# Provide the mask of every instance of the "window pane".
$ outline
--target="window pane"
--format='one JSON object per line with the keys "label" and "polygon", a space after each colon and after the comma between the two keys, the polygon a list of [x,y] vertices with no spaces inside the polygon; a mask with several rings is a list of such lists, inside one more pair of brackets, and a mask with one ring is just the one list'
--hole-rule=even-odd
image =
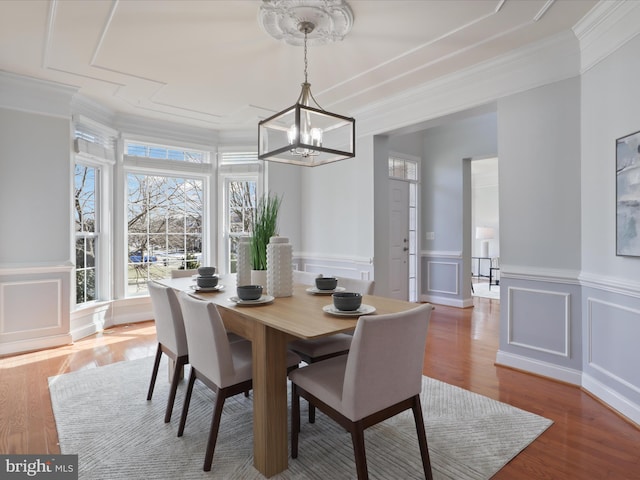
{"label": "window pane", "polygon": [[202,252],[203,186],[202,180],[155,175],[138,175],[130,174],[128,180],[128,205],[129,219],[128,242],[129,259],[127,295],[134,295],[146,293],[146,282],[151,279],[168,278],[172,269],[196,268],[200,265]]}
{"label": "window pane", "polygon": [[84,165],[76,164],[74,168],[74,215],[76,236],[75,241],[76,287],[76,303],[80,304],[96,299],[95,270],[96,264],[97,246],[98,220],[97,216],[98,168]]}
{"label": "window pane", "polygon": [[417,163],[411,161],[407,161],[405,162],[406,174],[406,179],[409,180],[417,180]]}
{"label": "window pane", "polygon": [[96,198],[96,168],[82,165],[76,165],[74,179],[74,202],[75,232],[94,232],[96,220],[96,208],[95,204]]}
{"label": "window pane", "polygon": [[76,240],[76,269],[83,269],[85,266],[85,238],[81,238]]}
{"label": "window pane", "polygon": [[127,155],[135,156],[158,159],[165,159],[198,163],[204,163],[208,157],[205,152],[171,148],[165,146],[145,144],[139,144],[126,142],[125,149]]}

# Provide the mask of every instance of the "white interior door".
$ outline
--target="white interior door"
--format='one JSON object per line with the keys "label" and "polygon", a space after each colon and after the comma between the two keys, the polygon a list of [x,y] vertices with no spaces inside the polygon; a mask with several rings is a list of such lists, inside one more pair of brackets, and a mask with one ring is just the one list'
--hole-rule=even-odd
{"label": "white interior door", "polygon": [[408,261],[409,257],[409,183],[401,180],[389,179],[389,191],[390,245],[389,260],[390,258],[389,272],[391,297],[404,300],[409,300],[409,265]]}

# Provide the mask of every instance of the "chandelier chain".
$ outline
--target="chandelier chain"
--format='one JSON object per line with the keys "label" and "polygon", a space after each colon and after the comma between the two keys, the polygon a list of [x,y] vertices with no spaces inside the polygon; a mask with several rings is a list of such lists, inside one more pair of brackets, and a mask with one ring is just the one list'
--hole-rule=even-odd
{"label": "chandelier chain", "polygon": [[308,70],[307,49],[307,30],[305,30],[304,33],[304,73],[305,83],[308,83],[307,79],[308,77]]}

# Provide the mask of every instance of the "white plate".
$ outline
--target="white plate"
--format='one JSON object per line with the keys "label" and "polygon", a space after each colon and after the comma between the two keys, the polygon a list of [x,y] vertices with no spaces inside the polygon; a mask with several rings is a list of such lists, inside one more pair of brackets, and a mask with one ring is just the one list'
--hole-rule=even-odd
{"label": "white plate", "polygon": [[345,316],[349,317],[367,315],[375,312],[376,308],[370,305],[362,304],[357,310],[353,311],[343,311],[336,309],[332,303],[323,307],[323,311],[330,314],[338,316]]}
{"label": "white plate", "polygon": [[311,287],[306,289],[307,292],[316,295],[330,295],[336,292],[341,292],[347,290],[345,289],[347,288],[339,286],[332,290],[322,290],[315,287]]}
{"label": "white plate", "polygon": [[223,291],[225,287],[223,287],[225,286],[220,284],[214,287],[201,287],[196,285],[192,285],[191,287],[194,291],[199,292],[205,293],[210,292],[216,292]]}
{"label": "white plate", "polygon": [[274,299],[274,297],[269,295],[262,295],[259,299],[255,300],[242,300],[236,296],[230,298],[229,300],[235,303],[239,306],[246,306],[261,305],[271,303]]}

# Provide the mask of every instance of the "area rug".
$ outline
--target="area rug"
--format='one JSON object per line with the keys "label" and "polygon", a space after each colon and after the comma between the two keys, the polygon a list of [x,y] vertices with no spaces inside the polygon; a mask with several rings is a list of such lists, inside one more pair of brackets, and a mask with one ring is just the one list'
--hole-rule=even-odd
{"label": "area rug", "polygon": [[491,285],[491,290],[488,283],[474,283],[473,288],[472,295],[478,297],[500,300],[500,287],[495,285]]}
{"label": "area rug", "polygon": [[[164,360],[152,401],[147,401],[146,396],[153,358],[145,358],[48,378],[50,393],[62,454],[79,454],[79,478],[83,480],[182,479],[260,479],[265,478],[253,467],[252,448],[252,399],[239,395],[226,401],[211,473],[202,471],[202,467],[213,404],[213,392],[196,382],[184,435],[181,439],[176,436],[186,381],[181,382],[171,423],[165,424],[163,420],[168,393],[167,368]],[[553,422],[539,416],[424,376],[422,398],[428,443],[435,480],[488,479],[549,427]],[[302,424],[298,459],[289,459],[289,469],[271,478],[279,480],[315,479],[319,480],[356,478],[350,435],[318,411],[315,425],[306,421],[306,402],[301,401]],[[412,415],[409,411],[364,431],[370,479],[382,480],[424,478]]]}

